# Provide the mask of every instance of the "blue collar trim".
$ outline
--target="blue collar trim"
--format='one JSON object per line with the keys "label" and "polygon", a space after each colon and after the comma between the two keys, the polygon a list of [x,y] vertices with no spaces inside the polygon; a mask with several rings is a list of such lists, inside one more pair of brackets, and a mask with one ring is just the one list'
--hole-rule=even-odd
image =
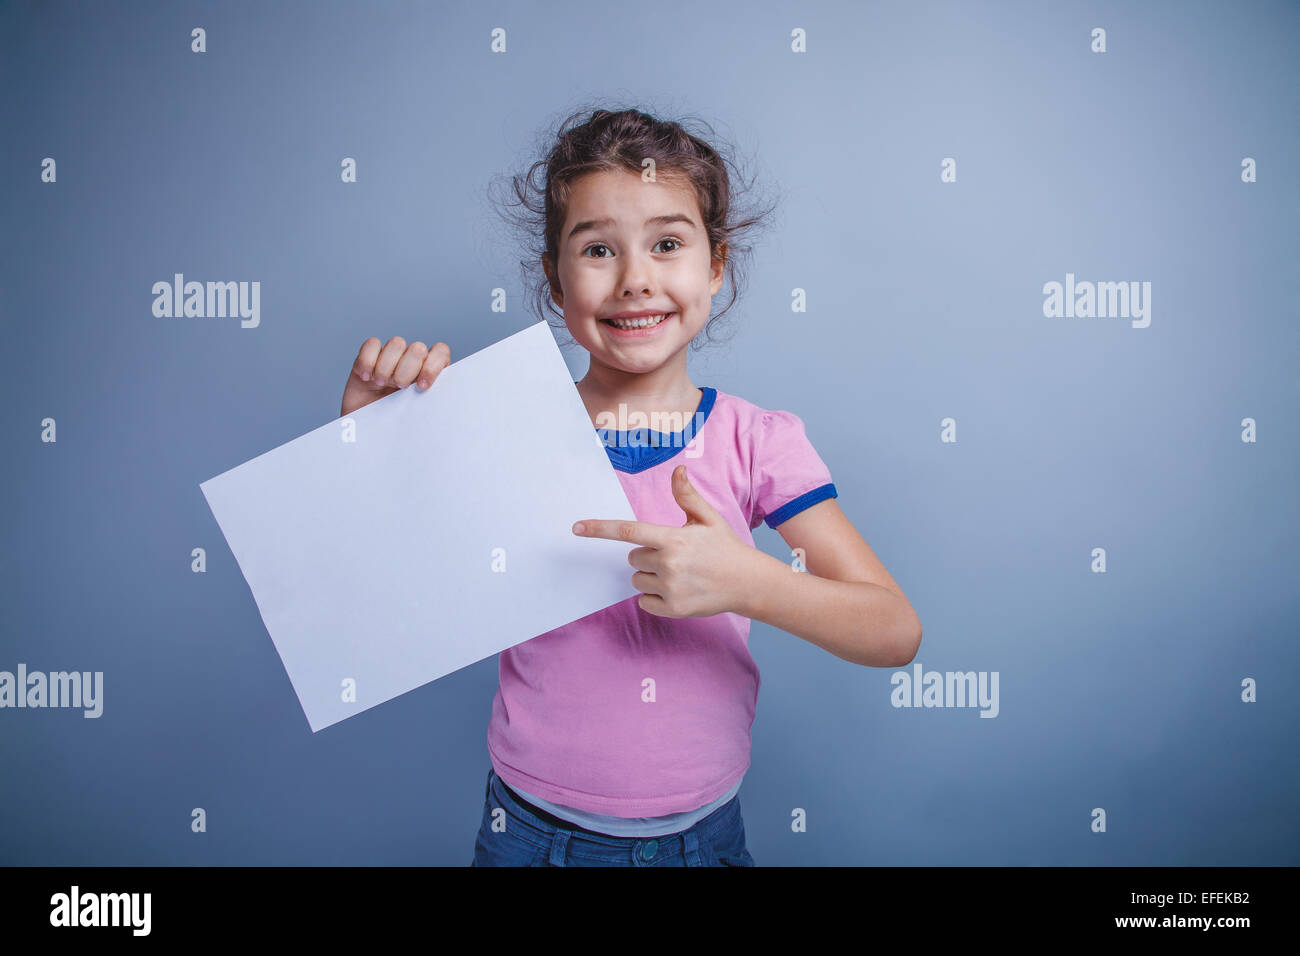
{"label": "blue collar trim", "polygon": [[595,429],[605,444],[610,461],[617,470],[627,473],[638,473],[670,459],[680,453],[705,424],[716,400],[716,388],[700,385],[702,397],[696,410],[681,431],[670,433],[657,431],[647,427],[625,430],[602,428]]}

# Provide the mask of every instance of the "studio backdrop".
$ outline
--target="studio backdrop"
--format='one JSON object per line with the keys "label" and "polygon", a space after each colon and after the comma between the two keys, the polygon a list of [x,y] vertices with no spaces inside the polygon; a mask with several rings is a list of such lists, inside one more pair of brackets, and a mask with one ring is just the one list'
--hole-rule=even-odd
{"label": "studio backdrop", "polygon": [[[1296,306],[1300,7],[1288,2],[691,3],[31,2],[0,4],[0,251],[4,536],[0,567],[0,863],[14,865],[469,865],[483,805],[495,656],[313,734],[199,483],[338,418],[344,381],[366,337],[447,343],[456,361],[540,321],[490,185],[526,169],[561,119],[590,104],[706,120],[743,163],[745,195],[778,198],[772,225],[755,242],[745,294],[689,362],[693,382],[798,415],[833,476],[839,503],[905,591],[924,625],[920,652],[907,667],[863,668],[757,621],[749,641],[762,675],[750,768],[739,792],[750,851],[758,864],[1296,865],[1297,493],[1300,321]],[[219,315],[158,305],[185,283],[234,283],[240,305]],[[30,697],[35,674],[83,676],[82,700]],[[587,359],[551,317],[575,381]],[[794,561],[777,532],[761,526],[757,547]],[[404,528],[384,525],[364,544],[378,552]]]}

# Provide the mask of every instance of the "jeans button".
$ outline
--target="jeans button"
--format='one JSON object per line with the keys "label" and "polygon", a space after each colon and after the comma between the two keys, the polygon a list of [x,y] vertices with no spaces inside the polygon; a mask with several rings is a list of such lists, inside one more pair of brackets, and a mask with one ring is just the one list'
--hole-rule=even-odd
{"label": "jeans button", "polygon": [[651,860],[653,859],[658,847],[657,840],[651,839],[643,845],[642,852],[644,860]]}

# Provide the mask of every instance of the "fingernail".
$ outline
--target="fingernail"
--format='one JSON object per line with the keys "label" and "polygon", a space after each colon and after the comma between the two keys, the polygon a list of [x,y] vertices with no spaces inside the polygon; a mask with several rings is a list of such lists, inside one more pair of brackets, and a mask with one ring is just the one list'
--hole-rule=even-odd
{"label": "fingernail", "polygon": [[585,530],[584,524],[580,522],[574,524],[573,528],[574,534],[582,534]]}
{"label": "fingernail", "polygon": [[361,376],[363,381],[370,381],[370,372],[363,372]]}

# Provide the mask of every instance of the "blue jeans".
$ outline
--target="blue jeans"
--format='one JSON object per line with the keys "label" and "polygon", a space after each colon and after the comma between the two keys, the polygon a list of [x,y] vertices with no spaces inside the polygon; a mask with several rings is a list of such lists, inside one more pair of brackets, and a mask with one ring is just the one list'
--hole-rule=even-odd
{"label": "blue jeans", "polygon": [[[598,833],[571,824],[527,803],[510,791],[493,769],[489,769],[482,822],[476,838],[473,866],[755,866],[747,849],[738,795],[684,831],[655,837],[622,837]],[[504,832],[493,831],[494,810],[505,810],[494,818],[505,820]]]}

